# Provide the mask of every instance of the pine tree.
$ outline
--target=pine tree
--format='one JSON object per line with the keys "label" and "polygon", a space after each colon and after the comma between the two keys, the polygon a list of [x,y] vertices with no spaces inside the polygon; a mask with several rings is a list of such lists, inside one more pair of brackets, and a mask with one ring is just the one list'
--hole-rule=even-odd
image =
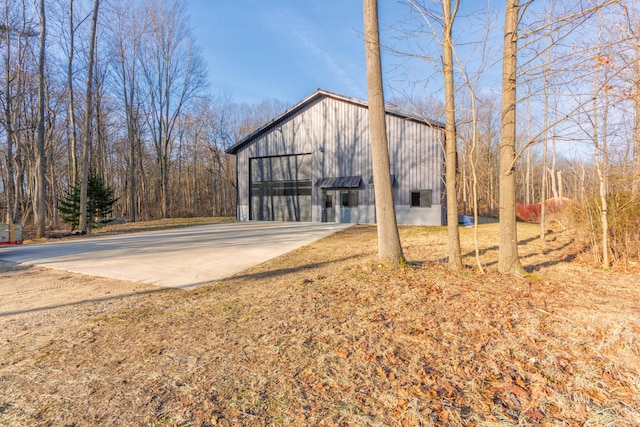
{"label": "pine tree", "polygon": [[[87,224],[94,225],[97,220],[108,216],[112,213],[113,205],[118,199],[114,196],[115,190],[108,186],[100,176],[93,171],[89,175],[87,193]],[[80,194],[81,188],[79,184],[74,184],[58,202],[58,208],[61,214],[63,221],[71,226],[73,231],[79,225],[81,212],[80,205]]]}
{"label": "pine tree", "polygon": [[58,209],[64,222],[71,225],[72,231],[75,230],[79,223],[80,211],[80,186],[77,184],[71,186],[70,190],[64,192],[64,196],[58,200]]}

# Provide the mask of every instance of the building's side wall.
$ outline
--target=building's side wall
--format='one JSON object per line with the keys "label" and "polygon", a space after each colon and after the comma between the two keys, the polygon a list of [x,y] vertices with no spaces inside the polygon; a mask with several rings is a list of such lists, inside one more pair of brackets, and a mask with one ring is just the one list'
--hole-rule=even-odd
{"label": "building's side wall", "polygon": [[[238,219],[249,219],[249,164],[251,158],[297,154],[311,154],[313,168],[312,221],[317,222],[323,219],[324,193],[333,192],[335,203],[335,218],[337,222],[375,223],[374,192],[371,183],[372,172],[369,134],[368,111],[366,107],[330,97],[322,97],[277,126],[263,133],[237,153],[238,169]],[[444,136],[443,130],[400,117],[387,114],[391,174],[395,175],[394,196],[399,224],[442,225],[442,178],[443,158],[441,146]],[[340,205],[340,189],[323,190],[315,186],[318,179],[328,177],[342,177],[361,176],[363,180],[358,191],[358,207],[348,208]],[[428,208],[411,207],[411,190],[432,189],[432,206]]]}

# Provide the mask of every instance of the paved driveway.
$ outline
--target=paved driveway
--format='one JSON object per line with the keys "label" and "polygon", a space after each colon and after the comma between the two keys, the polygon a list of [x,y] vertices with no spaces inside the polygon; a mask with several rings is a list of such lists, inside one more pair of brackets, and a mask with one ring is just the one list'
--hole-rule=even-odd
{"label": "paved driveway", "polygon": [[0,249],[0,259],[27,265],[35,265],[72,272],[151,284],[165,287],[190,288],[227,278],[246,269],[348,227],[351,224],[335,224],[264,222],[241,222],[237,223],[208,225],[105,237],[87,238],[54,243],[5,247]]}

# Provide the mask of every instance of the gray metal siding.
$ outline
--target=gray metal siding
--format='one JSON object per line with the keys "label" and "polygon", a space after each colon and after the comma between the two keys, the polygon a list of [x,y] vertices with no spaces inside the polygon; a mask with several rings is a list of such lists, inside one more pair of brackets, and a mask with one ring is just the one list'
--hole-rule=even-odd
{"label": "gray metal siding", "polygon": [[[369,184],[372,173],[368,115],[368,109],[364,106],[325,96],[318,99],[296,112],[278,125],[259,134],[248,144],[238,151],[238,206],[249,206],[249,163],[251,158],[311,153],[312,179],[314,184],[321,178],[362,176],[359,197],[359,208],[365,209],[374,203],[373,186]],[[410,206],[410,190],[431,189],[433,196],[433,209],[440,209],[442,196],[443,156],[442,145],[444,138],[444,129],[388,113],[387,120],[391,174],[395,175],[394,199],[397,206]],[[318,206],[323,204],[322,191],[314,185],[312,204]],[[423,213],[409,209],[406,218]],[[314,207],[313,222],[322,220]],[[370,207],[367,215],[371,218]]]}

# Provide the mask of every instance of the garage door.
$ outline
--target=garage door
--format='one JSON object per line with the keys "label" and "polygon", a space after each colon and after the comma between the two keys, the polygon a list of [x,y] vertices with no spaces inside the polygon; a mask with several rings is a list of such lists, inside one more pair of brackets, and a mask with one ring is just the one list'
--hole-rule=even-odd
{"label": "garage door", "polygon": [[298,221],[311,222],[312,170],[312,161],[311,154],[301,154],[298,155],[252,158],[250,164],[251,186],[250,190],[251,196],[250,215],[251,219],[258,220],[283,221]]}

